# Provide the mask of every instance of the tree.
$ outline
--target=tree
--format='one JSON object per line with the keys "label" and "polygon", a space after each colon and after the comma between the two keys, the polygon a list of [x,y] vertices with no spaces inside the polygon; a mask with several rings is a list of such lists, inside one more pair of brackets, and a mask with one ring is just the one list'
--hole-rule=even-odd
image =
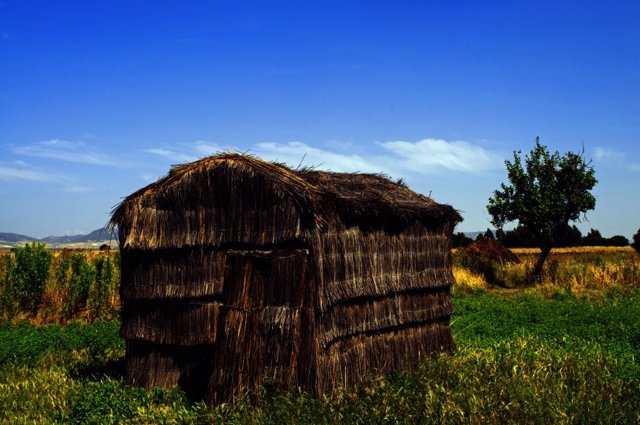
{"label": "tree", "polygon": [[467,246],[473,242],[473,240],[465,235],[463,232],[459,232],[455,234],[454,233],[452,240],[452,247],[455,248],[463,248]]}
{"label": "tree", "polygon": [[522,226],[519,226],[514,229],[506,232],[502,242],[506,247],[515,248],[526,248],[535,247],[536,245],[530,232]]}
{"label": "tree", "polygon": [[602,246],[606,245],[606,240],[602,236],[599,230],[592,228],[582,240],[582,245],[587,246]]}
{"label": "tree", "polygon": [[575,225],[571,226],[567,225],[558,236],[558,242],[557,240],[559,246],[568,247],[579,246],[582,241],[582,235],[579,229]]}
{"label": "tree", "polygon": [[639,228],[635,235],[634,233],[632,247],[638,252],[640,253],[640,230]]}
{"label": "tree", "polygon": [[620,247],[628,246],[629,245],[629,241],[628,240],[625,236],[621,235],[614,235],[613,237],[609,238],[606,240],[607,244],[607,246]]}
{"label": "tree", "polygon": [[537,282],[541,280],[543,266],[552,248],[558,244],[557,238],[571,221],[579,221],[581,215],[594,208],[596,200],[590,192],[597,182],[594,169],[583,159],[583,153],[568,152],[561,156],[557,151],[551,154],[546,146],[542,145],[536,137],[535,146],[522,162],[521,151],[514,151],[513,161],[505,160],[509,185],[502,183],[500,187],[489,200],[487,208],[492,218],[492,224],[501,229],[506,222],[516,221],[530,233],[537,246],[541,249],[541,254],[532,273]]}

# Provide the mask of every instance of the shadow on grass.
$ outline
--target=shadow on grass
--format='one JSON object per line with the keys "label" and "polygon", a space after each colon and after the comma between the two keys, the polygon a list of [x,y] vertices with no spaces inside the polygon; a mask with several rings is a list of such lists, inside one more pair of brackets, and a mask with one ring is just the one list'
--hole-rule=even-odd
{"label": "shadow on grass", "polygon": [[93,363],[77,366],[70,374],[74,379],[89,380],[98,380],[107,377],[117,379],[124,378],[125,370],[125,362],[124,358],[119,359],[109,360],[105,362]]}

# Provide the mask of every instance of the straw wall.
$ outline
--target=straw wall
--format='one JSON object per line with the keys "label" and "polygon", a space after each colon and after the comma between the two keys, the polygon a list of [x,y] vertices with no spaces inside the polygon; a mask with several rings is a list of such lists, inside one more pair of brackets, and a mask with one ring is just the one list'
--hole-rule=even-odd
{"label": "straw wall", "polygon": [[314,251],[319,289],[319,309],[325,311],[335,304],[354,298],[373,296],[424,288],[449,287],[454,281],[451,273],[450,236],[445,233],[433,233],[418,225],[398,235],[390,235],[381,230],[364,234],[358,227],[335,230],[318,234],[314,241]]}
{"label": "straw wall", "polygon": [[342,386],[352,385],[367,376],[386,373],[392,370],[400,370],[414,367],[420,360],[439,352],[451,352],[455,349],[447,318],[414,326],[396,328],[383,333],[359,334],[351,338],[338,341],[326,350],[322,351],[317,364],[317,381],[316,386],[320,392],[329,393]]}
{"label": "straw wall", "polygon": [[[304,377],[309,372],[299,372],[299,358],[309,365],[309,339],[312,334],[311,307],[305,304],[312,289],[308,266],[309,250],[296,248],[248,249],[228,249],[224,251],[203,247],[178,250],[143,251],[123,250],[123,319],[121,333],[127,342],[126,382],[144,386],[179,384],[200,397],[217,402],[228,400],[233,394],[267,385],[290,387],[297,384],[300,376]],[[204,284],[198,289],[197,279]]]}
{"label": "straw wall", "polygon": [[215,402],[227,401],[236,394],[263,386],[300,387],[312,392],[329,392],[343,385],[351,385],[369,373],[409,367],[431,353],[455,349],[448,324],[452,309],[449,292],[453,280],[449,245],[453,228],[460,218],[453,208],[437,203],[379,175],[330,173],[311,170],[294,170],[244,155],[224,154],[173,168],[168,176],[126,198],[114,212],[112,222],[119,227],[122,257],[122,336],[127,340],[126,381],[140,386],[179,385],[192,397]]}
{"label": "straw wall", "polygon": [[169,387],[180,386],[191,399],[198,400],[206,397],[211,371],[211,360],[215,354],[212,345],[208,344],[189,346],[180,346],[151,343],[147,341],[136,339],[127,339],[126,344],[126,372],[125,379],[128,384],[149,388],[155,386]]}
{"label": "straw wall", "polygon": [[383,231],[363,232],[357,227],[345,229],[335,222],[334,230],[319,235],[314,246],[318,295],[315,330],[316,336],[315,342],[317,371],[316,389],[321,392],[329,392],[341,386],[353,384],[369,373],[411,367],[426,356],[438,352],[451,352],[455,348],[448,324],[453,308],[449,294],[452,281],[449,229],[444,228],[441,233],[433,233],[417,224],[400,234],[388,234]]}
{"label": "straw wall", "polygon": [[309,332],[302,327],[305,310],[305,300],[310,289],[308,262],[308,251],[303,249],[285,249],[265,251],[229,251],[228,268],[223,295],[223,307],[219,318],[218,337],[216,341],[210,385],[209,399],[217,402],[227,400],[234,394],[247,390],[255,390],[262,385],[271,385],[290,387],[297,383],[298,358],[302,348],[308,342]]}

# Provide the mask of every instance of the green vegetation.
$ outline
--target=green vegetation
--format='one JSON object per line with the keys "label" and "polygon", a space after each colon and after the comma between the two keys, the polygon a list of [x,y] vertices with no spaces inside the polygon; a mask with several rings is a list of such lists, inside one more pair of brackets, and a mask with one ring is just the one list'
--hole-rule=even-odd
{"label": "green vegetation", "polygon": [[124,341],[118,336],[119,328],[119,321],[106,321],[87,324],[76,322],[65,326],[53,325],[35,325],[27,323],[0,326],[0,369],[14,366],[35,367],[52,360],[59,366],[79,366],[78,360],[85,357],[91,358],[91,366],[104,366],[110,361],[121,357],[124,353]]}
{"label": "green vegetation", "polygon": [[[357,386],[330,396],[314,396],[296,391],[282,392],[271,390],[216,407],[190,403],[179,389],[144,389],[126,386],[123,381],[124,342],[119,336],[118,320],[94,320],[105,305],[113,312],[114,279],[118,278],[117,260],[111,254],[67,252],[54,254],[37,315],[16,316],[0,325],[0,423],[57,423],[86,424],[123,423],[208,424],[212,423],[261,424],[300,423],[426,423],[526,423],[557,424],[600,423],[633,424],[640,422],[640,329],[640,262],[631,248],[554,250],[543,274],[543,285],[519,287],[536,260],[537,250],[516,250],[523,265],[496,265],[494,271],[512,289],[494,289],[472,271],[457,265],[454,269],[458,282],[452,294],[456,310],[451,323],[458,350],[454,356],[444,355],[426,360],[412,370],[380,377],[372,376]],[[15,270],[17,257],[5,255],[0,262],[0,280],[6,289],[8,270]],[[69,324],[40,324],[48,320],[58,322],[64,306],[68,306]]]}
{"label": "green vegetation", "polygon": [[558,236],[565,233],[569,222],[579,220],[581,214],[594,208],[597,200],[590,192],[597,182],[593,168],[584,161],[582,154],[568,152],[562,156],[557,152],[551,154],[546,146],[541,144],[539,138],[536,138],[535,146],[522,162],[520,151],[515,151],[513,161],[505,160],[509,185],[501,184],[500,190],[496,190],[489,200],[487,209],[492,218],[492,224],[501,229],[505,223],[516,221],[525,229],[541,252],[532,272],[532,277],[536,280],[540,280],[544,263],[552,248],[561,245]]}
{"label": "green vegetation", "polygon": [[47,249],[45,244],[33,243],[24,245],[24,247],[15,249],[15,258],[6,262],[6,274],[3,280],[5,283],[2,300],[8,304],[2,306],[12,315],[19,310],[31,312],[35,312],[42,298],[49,273],[49,269],[52,258],[51,250]]}
{"label": "green vegetation", "polygon": [[0,321],[29,320],[36,323],[66,322],[73,319],[82,319],[88,321],[110,319],[117,317],[119,310],[119,281],[118,254],[107,251],[76,251],[72,250],[52,251],[46,248],[44,244],[33,243],[17,249],[13,252],[0,252]]}
{"label": "green vegetation", "polygon": [[[583,236],[581,232],[575,225],[571,226],[567,224],[559,234],[555,235],[555,239],[557,246],[566,247],[588,246],[595,247],[623,247],[629,245],[629,240],[624,236],[618,234],[608,238],[602,236],[599,230],[591,228],[587,235]],[[534,248],[538,246],[534,236],[524,226],[519,226],[514,229],[505,232],[503,229],[497,229],[494,235],[490,228],[483,234],[478,235],[476,239],[481,237],[499,240],[504,246],[511,248]],[[453,235],[452,248],[464,248],[474,241],[461,232],[458,232]]]}

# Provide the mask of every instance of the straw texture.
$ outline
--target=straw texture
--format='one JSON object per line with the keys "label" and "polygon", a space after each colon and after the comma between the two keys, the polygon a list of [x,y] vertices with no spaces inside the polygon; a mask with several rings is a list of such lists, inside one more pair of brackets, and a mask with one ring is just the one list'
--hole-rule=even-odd
{"label": "straw texture", "polygon": [[122,264],[122,336],[127,340],[126,381],[140,386],[180,385],[193,397],[215,402],[229,401],[236,394],[268,385],[286,388],[297,386],[314,393],[330,392],[343,385],[351,385],[367,374],[408,367],[436,352],[452,352],[454,346],[448,324],[453,308],[449,294],[452,282],[450,244],[453,228],[462,219],[452,207],[437,203],[382,175],[324,172],[308,169],[294,170],[247,155],[225,153],[173,168],[169,175],[127,197],[113,212],[112,223],[119,228]]}

